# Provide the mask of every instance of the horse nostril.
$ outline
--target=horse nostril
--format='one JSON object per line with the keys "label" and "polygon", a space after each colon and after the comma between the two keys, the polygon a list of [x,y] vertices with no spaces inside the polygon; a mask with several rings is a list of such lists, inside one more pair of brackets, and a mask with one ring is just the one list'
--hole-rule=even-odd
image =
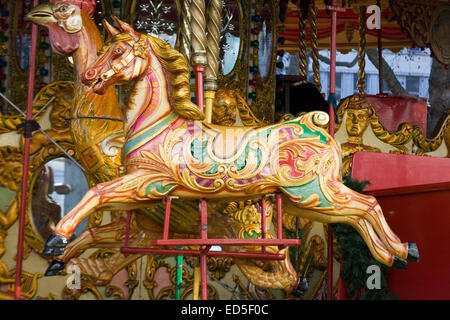
{"label": "horse nostril", "polygon": [[94,69],[90,69],[85,72],[85,78],[88,80],[92,79],[97,75],[97,71]]}

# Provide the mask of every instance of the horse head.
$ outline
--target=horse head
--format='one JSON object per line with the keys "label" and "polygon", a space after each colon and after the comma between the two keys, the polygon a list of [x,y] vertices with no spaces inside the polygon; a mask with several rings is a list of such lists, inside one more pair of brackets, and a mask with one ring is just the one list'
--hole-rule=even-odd
{"label": "horse head", "polygon": [[127,82],[140,76],[148,69],[151,59],[149,52],[149,46],[145,38],[126,23],[114,17],[113,18],[118,23],[120,31],[117,30],[105,20],[104,25],[110,37],[99,53],[99,58],[86,71],[82,77],[82,82],[86,85],[92,86],[93,90],[98,94],[103,94],[108,87],[115,84],[119,85]]}
{"label": "horse head", "polygon": [[168,100],[173,111],[186,120],[203,120],[205,116],[190,99],[189,68],[185,57],[167,43],[157,38],[137,32],[128,24],[113,16],[120,30],[116,29],[105,20],[104,25],[110,37],[99,53],[99,57],[84,73],[81,80],[85,85],[90,86],[98,94],[103,94],[109,86],[123,84],[137,78],[144,78],[150,71],[155,74],[159,74],[161,79],[168,83],[167,90]]}
{"label": "horse head", "polygon": [[77,33],[82,30],[84,18],[89,18],[89,14],[80,8],[79,6],[72,3],[61,1],[55,2],[41,4],[31,10],[27,15],[27,19],[41,26],[48,28],[51,46],[56,53],[64,56],[71,55],[79,46],[79,39]]}

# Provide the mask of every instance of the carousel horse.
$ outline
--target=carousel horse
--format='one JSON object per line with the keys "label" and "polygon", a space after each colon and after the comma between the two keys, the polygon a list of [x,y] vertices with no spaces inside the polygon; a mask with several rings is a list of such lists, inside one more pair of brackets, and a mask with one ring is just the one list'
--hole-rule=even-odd
{"label": "carousel horse", "polygon": [[[76,74],[74,102],[71,109],[70,128],[83,165],[92,175],[92,182],[97,183],[111,180],[117,177],[120,160],[120,149],[122,145],[118,143],[123,137],[122,113],[120,109],[114,87],[108,88],[102,96],[93,93],[92,88],[81,83],[81,78],[88,66],[94,62],[103,43],[99,30],[86,11],[78,6],[87,3],[89,9],[89,1],[81,2],[77,5],[63,1],[53,2],[36,6],[27,16],[29,20],[48,29],[52,47],[55,52],[64,56],[72,56],[75,63]],[[66,264],[73,259],[82,266],[94,263],[99,266],[100,276],[105,281],[126,266],[142,256],[138,254],[125,256],[119,252],[106,263],[99,261],[86,262],[84,258],[74,258],[85,249],[93,247],[120,247],[124,243],[119,236],[125,231],[126,219],[119,217],[110,224],[90,228],[69,244],[66,251],[52,261],[46,272],[46,276],[61,274]],[[298,282],[287,255],[275,272],[260,271],[244,260],[234,261],[250,281],[259,286],[268,286],[289,291],[296,288]],[[140,212],[136,217],[142,233],[132,245],[145,245],[139,238],[157,239],[161,237],[162,227]],[[209,232],[211,237],[232,237],[232,227],[225,229],[219,227],[225,225],[218,213],[216,219],[211,219]],[[246,122],[255,120],[247,113],[252,112],[244,106],[240,108],[241,116]],[[197,234],[195,226],[184,226],[175,232]],[[196,209],[185,205],[179,207],[180,211],[191,211],[197,216]],[[282,253],[286,249],[267,248],[275,253]],[[98,164],[91,165],[93,157]],[[172,204],[176,210],[178,203]],[[87,150],[86,144],[90,144]],[[218,227],[214,227],[216,221]]]}
{"label": "carousel horse", "polygon": [[408,261],[418,261],[418,247],[413,243],[402,243],[389,227],[384,218],[381,208],[374,197],[360,194],[346,187],[342,182],[340,170],[341,159],[338,145],[323,127],[328,123],[328,115],[322,112],[311,112],[294,120],[261,127],[224,127],[201,122],[205,116],[190,100],[189,71],[185,57],[165,42],[137,32],[129,25],[115,18],[120,31],[105,22],[106,28],[111,37],[102,49],[96,62],[87,69],[81,80],[96,93],[103,94],[112,86],[136,80],[125,110],[123,158],[126,166],[125,174],[109,182],[101,183],[90,189],[80,202],[59,222],[53,234],[46,242],[44,253],[51,255],[61,255],[79,223],[97,210],[129,210],[142,207],[171,195],[186,200],[202,199],[229,201],[235,199],[259,198],[268,193],[280,192],[296,206],[308,210],[297,210],[296,214],[325,223],[345,223],[354,227],[360,233],[375,259],[388,266],[406,267]]}

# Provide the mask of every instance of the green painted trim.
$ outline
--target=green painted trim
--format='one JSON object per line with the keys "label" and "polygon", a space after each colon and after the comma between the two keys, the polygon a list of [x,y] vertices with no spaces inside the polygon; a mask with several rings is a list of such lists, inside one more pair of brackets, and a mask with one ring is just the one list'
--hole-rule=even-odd
{"label": "green painted trim", "polygon": [[245,239],[256,239],[260,238],[261,234],[262,233],[260,233],[253,231],[252,230],[251,235],[246,232],[248,231],[244,231],[243,234]]}
{"label": "green painted trim", "polygon": [[[175,299],[180,301],[181,295],[182,280],[183,260],[183,256],[181,255],[177,255],[176,258],[176,276],[175,295]],[[182,249],[181,245],[176,248],[178,249]]]}
{"label": "green painted trim", "polygon": [[126,155],[137,145],[142,142],[146,140],[152,135],[173,120],[178,116],[174,113],[170,113],[167,117],[162,119],[157,123],[153,125],[146,131],[142,133],[138,136],[126,142],[124,146],[124,154]]}
{"label": "green painted trim", "polygon": [[171,189],[175,187],[175,184],[168,184],[164,186],[162,181],[157,181],[147,186],[146,191],[146,195],[149,195],[151,190],[154,189],[160,194],[163,195],[167,194]]}
{"label": "green painted trim", "polygon": [[301,196],[302,200],[306,200],[306,199],[313,194],[317,194],[319,197],[320,205],[317,207],[336,207],[326,199],[320,187],[319,178],[318,176],[309,182],[301,186],[282,187],[286,192],[296,197]]}

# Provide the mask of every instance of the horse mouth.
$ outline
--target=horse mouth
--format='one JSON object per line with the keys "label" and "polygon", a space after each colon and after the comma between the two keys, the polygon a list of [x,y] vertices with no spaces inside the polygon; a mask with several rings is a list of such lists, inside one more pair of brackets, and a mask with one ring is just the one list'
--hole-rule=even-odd
{"label": "horse mouth", "polygon": [[102,88],[104,83],[102,79],[100,78],[97,79],[97,80],[93,82],[91,86],[92,88],[95,92],[100,91],[101,91]]}

